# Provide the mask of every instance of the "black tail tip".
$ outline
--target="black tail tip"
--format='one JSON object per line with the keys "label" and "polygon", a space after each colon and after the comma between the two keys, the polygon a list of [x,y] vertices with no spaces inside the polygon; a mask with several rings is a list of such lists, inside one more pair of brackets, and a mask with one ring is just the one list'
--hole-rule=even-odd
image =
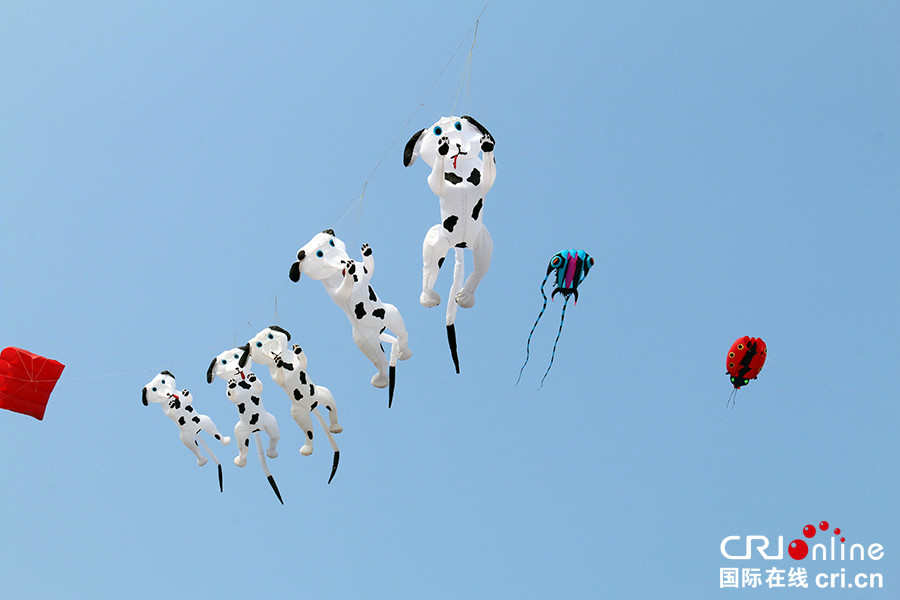
{"label": "black tail tip", "polygon": [[452,358],[455,368],[456,373],[459,374],[460,372],[455,329],[455,324],[451,324],[447,326],[447,334]]}
{"label": "black tail tip", "polygon": [[223,465],[219,464],[217,465],[218,469],[218,479],[220,490],[220,492],[223,492],[223,471],[222,466]]}
{"label": "black tail tip", "polygon": [[328,485],[332,482],[339,464],[340,452],[335,450],[334,455],[332,468],[330,476],[328,480]]}
{"label": "black tail tip", "polygon": [[389,366],[389,398],[388,407],[391,408],[392,404],[393,397],[395,385],[396,375],[396,366]]}
{"label": "black tail tip", "polygon": [[281,495],[276,484],[273,476],[269,475],[267,479],[281,504],[284,505],[284,503]]}

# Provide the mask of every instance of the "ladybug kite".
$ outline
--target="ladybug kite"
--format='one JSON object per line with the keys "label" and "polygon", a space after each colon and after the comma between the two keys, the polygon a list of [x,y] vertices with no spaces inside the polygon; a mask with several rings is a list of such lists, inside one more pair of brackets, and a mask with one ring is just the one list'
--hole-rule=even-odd
{"label": "ladybug kite", "polygon": [[730,381],[734,387],[729,401],[733,403],[734,395],[739,388],[749,383],[751,379],[756,379],[765,362],[767,354],[767,348],[765,342],[760,338],[752,338],[748,336],[743,336],[735,341],[729,349],[726,362],[727,372],[730,376]]}

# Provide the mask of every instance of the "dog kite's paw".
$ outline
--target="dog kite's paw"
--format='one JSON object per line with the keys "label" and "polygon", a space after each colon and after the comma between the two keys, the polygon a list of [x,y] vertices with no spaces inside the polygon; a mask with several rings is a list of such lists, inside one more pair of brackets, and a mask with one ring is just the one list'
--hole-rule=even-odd
{"label": "dog kite's paw", "polygon": [[305,445],[301,447],[300,452],[301,455],[305,456],[309,456],[311,455],[313,451],[313,447],[309,444],[305,444]]}
{"label": "dog kite's paw", "polygon": [[361,248],[362,255],[365,256],[371,256],[372,254],[372,250],[368,244],[364,243]]}
{"label": "dog kite's paw", "polygon": [[442,136],[439,141],[438,151],[441,156],[446,156],[449,152],[450,147],[449,140],[448,136]]}
{"label": "dog kite's paw", "polygon": [[342,432],[343,431],[343,427],[338,424],[332,424],[334,425],[330,425],[329,430],[331,433],[338,434]]}
{"label": "dog kite's paw", "polygon": [[278,457],[278,453],[276,449],[274,448],[270,448],[266,450],[266,454],[269,458],[273,458],[273,459]]}
{"label": "dog kite's paw", "polygon": [[220,439],[223,445],[227,445],[230,444],[232,438],[228,436],[226,436]]}
{"label": "dog kite's paw", "polygon": [[494,150],[494,145],[495,143],[493,139],[490,135],[484,135],[481,140],[481,148],[483,152],[490,152]]}
{"label": "dog kite's paw", "polygon": [[425,307],[433,307],[439,305],[441,300],[439,294],[433,290],[423,290],[423,291],[420,297],[420,303]]}
{"label": "dog kite's paw", "polygon": [[197,460],[197,465],[201,467],[205,465],[208,461],[209,460],[205,457],[198,457]]}
{"label": "dog kite's paw", "polygon": [[244,467],[246,464],[246,457],[243,457],[239,456],[234,458],[234,464],[238,467]]}
{"label": "dog kite's paw", "polygon": [[458,305],[464,308],[472,308],[475,304],[475,298],[474,294],[467,292],[460,291],[456,297],[456,301]]}
{"label": "dog kite's paw", "polygon": [[405,360],[409,359],[412,355],[412,354],[411,350],[407,347],[405,348],[401,348],[398,353],[398,359],[401,360]]}
{"label": "dog kite's paw", "polygon": [[371,378],[371,383],[374,387],[381,388],[387,387],[389,383],[389,379],[385,376],[378,372]]}
{"label": "dog kite's paw", "polygon": [[343,277],[352,277],[354,282],[358,281],[358,278],[356,274],[356,265],[355,261],[351,260],[347,260],[345,261],[341,261],[343,265]]}

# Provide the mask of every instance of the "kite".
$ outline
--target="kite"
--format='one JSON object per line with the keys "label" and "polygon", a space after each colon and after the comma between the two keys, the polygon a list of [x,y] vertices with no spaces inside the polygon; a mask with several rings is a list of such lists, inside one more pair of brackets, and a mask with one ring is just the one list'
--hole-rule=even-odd
{"label": "kite", "polygon": [[743,386],[749,384],[751,379],[756,379],[764,364],[767,356],[767,348],[765,342],[760,338],[752,338],[748,336],[743,336],[735,341],[730,347],[726,361],[726,373],[730,375],[730,381],[734,388],[729,398],[729,403],[733,405],[736,392]]}
{"label": "kite", "polygon": [[[436,307],[442,299],[434,289],[439,270],[450,247],[455,249],[455,263],[446,317],[447,336],[455,369],[459,374],[459,363],[455,327],[457,305],[467,309],[475,305],[475,290],[490,267],[493,245],[490,234],[483,222],[483,210],[486,195],[494,183],[496,172],[494,153],[495,141],[487,129],[470,116],[456,117],[443,117],[429,128],[420,130],[407,143],[404,150],[403,165],[409,168],[419,155],[432,170],[426,180],[433,193],[439,197],[441,223],[430,228],[425,237],[423,245],[423,289],[419,302],[426,307]],[[473,270],[464,284],[464,251],[467,247],[473,254]]]}
{"label": "kite", "polygon": [[[261,331],[242,348],[244,352],[238,364],[243,366],[248,359],[268,366],[271,377],[285,392],[291,400],[291,415],[304,432],[306,441],[300,450],[300,455],[309,456],[313,451],[313,431],[310,413],[314,414],[325,432],[334,452],[332,469],[328,482],[330,484],[338,467],[340,452],[332,434],[342,433],[343,429],[338,422],[337,409],[333,396],[328,388],[314,385],[307,373],[307,357],[299,345],[287,346],[290,339],[290,333],[280,327],[273,325]],[[325,421],[318,409],[319,404],[328,410],[330,425],[326,426]]]}
{"label": "kite", "polygon": [[207,416],[194,411],[191,394],[187,389],[177,390],[175,377],[170,371],[162,371],[144,386],[142,393],[142,403],[148,407],[150,402],[159,403],[165,415],[175,422],[179,429],[181,442],[196,456],[198,466],[203,466],[209,461],[200,451],[201,444],[217,466],[220,491],[223,491],[223,475],[221,463],[199,434],[205,431],[226,446],[232,441],[229,436],[222,437],[212,420]]}
{"label": "kite", "polygon": [[570,296],[574,296],[576,306],[578,299],[578,287],[587,276],[590,269],[594,264],[594,259],[583,250],[572,249],[559,252],[553,256],[548,265],[545,277],[541,285],[541,293],[543,297],[543,305],[528,338],[526,346],[526,358],[520,370],[518,383],[530,356],[530,342],[533,334],[547,306],[547,298],[544,288],[551,274],[555,271],[556,279],[555,287],[551,294],[552,300],[558,292],[564,295],[565,301],[562,310],[559,328],[553,347],[550,362],[541,381],[541,387],[553,364],[557,346],[563,326],[567,304]]}
{"label": "kite", "polygon": [[[215,375],[227,382],[227,398],[238,407],[239,420],[234,429],[240,455],[233,460],[236,466],[244,468],[249,447],[249,435],[255,434],[257,450],[261,465],[269,483],[280,502],[284,504],[277,485],[266,464],[265,457],[275,458],[279,455],[276,448],[280,435],[276,418],[266,411],[261,401],[262,384],[252,371],[252,359],[246,358],[242,361],[243,349],[233,348],[222,353],[212,360],[207,372],[207,382],[212,383]],[[269,435],[269,446],[264,455],[259,433],[261,429]]]}
{"label": "kite", "polygon": [[49,397],[55,386],[65,366],[61,363],[19,348],[7,347],[0,352],[0,408],[31,416],[39,420],[43,419]]}
{"label": "kite", "polygon": [[[363,244],[361,250],[363,257],[362,263],[352,260],[347,253],[345,243],[337,238],[331,228],[316,235],[298,251],[296,260],[290,268],[289,277],[294,282],[298,282],[302,274],[321,282],[332,299],[345,313],[352,326],[353,340],[366,357],[376,366],[377,371],[370,381],[377,388],[389,387],[389,408],[392,404],[397,360],[405,360],[411,357],[412,353],[408,346],[408,333],[399,311],[394,305],[380,301],[370,283],[374,269],[373,251],[368,244]],[[386,357],[380,342],[385,342],[391,345],[390,360]],[[396,336],[386,333],[386,329],[391,330]]]}

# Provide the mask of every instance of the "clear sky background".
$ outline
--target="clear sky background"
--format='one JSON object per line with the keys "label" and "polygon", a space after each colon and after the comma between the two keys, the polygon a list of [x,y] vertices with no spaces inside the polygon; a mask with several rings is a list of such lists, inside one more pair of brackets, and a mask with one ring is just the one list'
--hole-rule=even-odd
{"label": "clear sky background", "polygon": [[[21,346],[67,364],[42,422],[2,410],[0,420],[0,594],[5,598],[518,598],[897,597],[900,586],[897,341],[900,336],[900,7],[894,2],[491,2],[472,31],[484,2],[6,2],[0,3],[0,346]],[[264,400],[281,425],[280,457],[268,462],[286,503],[278,504],[253,453],[244,470],[231,463],[237,451],[206,439],[224,465],[224,494],[218,491],[213,463],[199,468],[158,406],[141,406],[141,387],[166,368],[225,433],[238,419],[221,381],[204,382],[209,360],[273,322],[289,330],[308,353],[312,380],[331,389],[339,405],[341,465],[329,486],[331,451],[320,434],[312,457],[298,455],[302,439],[283,393],[260,367]],[[402,167],[402,148],[411,134],[449,113],[475,115],[495,136],[498,178],[486,201],[485,220],[495,242],[493,261],[472,308],[457,315],[461,374],[454,374],[444,331],[444,308],[421,308],[421,240],[440,215],[423,163]],[[317,281],[287,279],[297,248],[331,226],[357,259],[363,241],[375,252],[374,287],[406,320],[414,356],[400,365],[394,405],[368,382],[374,370],[352,342],[349,324]],[[727,561],[718,550],[724,536],[758,534],[790,541],[823,518],[843,530],[848,542],[884,545],[882,561]],[[598,261],[568,314],[553,369],[540,390],[563,303],[551,304],[533,339],[531,361],[515,387],[547,262],[555,251],[583,247]],[[720,567],[882,573],[884,590],[720,590]],[[769,362],[729,410],[725,351],[741,335],[761,336],[769,345]],[[450,279],[446,268],[437,287],[446,300]]]}

